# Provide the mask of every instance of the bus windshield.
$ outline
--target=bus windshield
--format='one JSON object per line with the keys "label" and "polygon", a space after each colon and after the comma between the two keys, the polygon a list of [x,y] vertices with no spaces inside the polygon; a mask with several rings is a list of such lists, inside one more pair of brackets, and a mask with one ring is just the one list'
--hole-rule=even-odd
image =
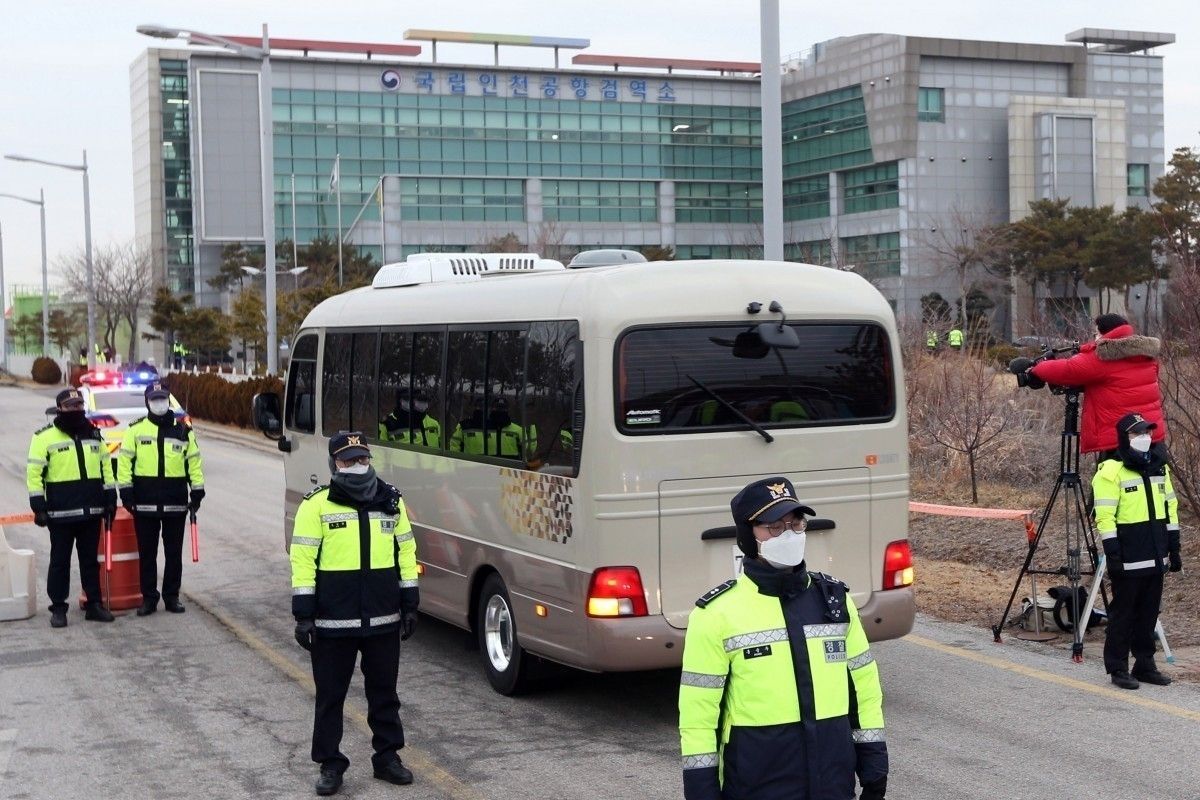
{"label": "bus windshield", "polygon": [[768,348],[747,325],[710,325],[630,329],[618,343],[617,424],[623,433],[635,435],[752,428],[731,407],[764,429],[873,423],[890,420],[896,411],[889,340],[884,327],[873,323],[808,323],[792,325],[801,339],[799,349]]}

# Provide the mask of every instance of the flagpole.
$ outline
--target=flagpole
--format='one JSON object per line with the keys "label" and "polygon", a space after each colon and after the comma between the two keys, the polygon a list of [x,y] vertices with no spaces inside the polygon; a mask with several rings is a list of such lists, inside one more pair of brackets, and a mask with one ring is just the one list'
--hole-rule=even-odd
{"label": "flagpole", "polygon": [[381,241],[381,259],[384,264],[388,263],[387,256],[387,246],[386,221],[384,211],[384,194],[386,175],[382,175],[378,184],[380,219]]}
{"label": "flagpole", "polygon": [[335,155],[335,164],[334,171],[336,178],[337,212],[338,242],[338,264],[339,288],[344,284],[343,257],[342,210],[340,186],[340,153]]}
{"label": "flagpole", "polygon": [[293,250],[293,268],[298,267],[298,252],[297,233],[296,208],[295,174],[291,173],[291,206]]}

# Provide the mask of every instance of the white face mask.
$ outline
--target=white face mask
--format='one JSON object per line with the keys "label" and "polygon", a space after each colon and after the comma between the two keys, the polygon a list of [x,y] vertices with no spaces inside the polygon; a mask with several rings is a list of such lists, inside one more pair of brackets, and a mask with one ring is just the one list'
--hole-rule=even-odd
{"label": "white face mask", "polygon": [[165,415],[169,410],[169,400],[151,400],[148,404],[149,411],[153,414],[160,416]]}
{"label": "white face mask", "polygon": [[806,538],[806,534],[789,530],[785,530],[782,534],[765,541],[759,541],[759,555],[775,568],[787,568],[797,566],[804,561]]}
{"label": "white face mask", "polygon": [[1149,434],[1141,434],[1135,436],[1130,439],[1130,447],[1136,452],[1145,453],[1150,450],[1152,442],[1152,436]]}
{"label": "white face mask", "polygon": [[339,473],[353,475],[365,475],[371,468],[371,464],[366,464],[357,463],[346,466],[337,468]]}

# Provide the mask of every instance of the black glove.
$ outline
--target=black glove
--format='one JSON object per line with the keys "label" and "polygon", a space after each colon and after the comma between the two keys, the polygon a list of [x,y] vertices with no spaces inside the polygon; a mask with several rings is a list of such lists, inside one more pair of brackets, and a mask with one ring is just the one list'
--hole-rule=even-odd
{"label": "black glove", "polygon": [[1008,365],[1008,369],[1012,374],[1017,375],[1027,372],[1034,363],[1032,359],[1025,357],[1018,357],[1011,360]]}
{"label": "black glove", "polygon": [[1124,564],[1118,557],[1110,555],[1106,555],[1106,569],[1110,575],[1118,575],[1124,572]]}
{"label": "black glove", "polygon": [[418,615],[416,610],[404,610],[401,614],[400,631],[401,629],[401,641],[405,641],[411,637],[415,631],[418,619]]}
{"label": "black glove", "polygon": [[107,526],[111,528],[115,518],[117,507],[115,503],[106,505],[104,512],[104,519]]}
{"label": "black glove", "polygon": [[205,491],[202,489],[191,490],[190,497],[189,508],[192,513],[198,512],[202,501],[205,495]]}
{"label": "black glove", "polygon": [[48,514],[44,511],[34,511],[34,521],[37,526],[42,527],[47,527],[49,521]]}
{"label": "black glove", "polygon": [[132,488],[127,488],[120,491],[120,503],[130,514],[134,513],[135,500]]}
{"label": "black glove", "polygon": [[1182,571],[1182,562],[1180,550],[1173,550],[1168,553],[1169,563],[1169,572],[1178,572]]}
{"label": "black glove", "polygon": [[296,622],[294,635],[297,642],[301,647],[307,651],[311,651],[315,628],[315,622],[311,619],[301,619]]}
{"label": "black glove", "polygon": [[886,776],[875,780],[863,783],[860,796],[860,800],[884,800],[886,790],[887,780]]}

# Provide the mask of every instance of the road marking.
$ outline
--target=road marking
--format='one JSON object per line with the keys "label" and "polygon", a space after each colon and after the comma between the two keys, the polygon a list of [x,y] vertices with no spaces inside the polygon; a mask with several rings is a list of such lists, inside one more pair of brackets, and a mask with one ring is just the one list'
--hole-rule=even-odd
{"label": "road marking", "polygon": [[[300,684],[311,694],[315,694],[315,686],[311,675],[236,621],[213,607],[211,603],[191,592],[184,592],[186,596],[196,605],[214,618],[265,660],[296,682]],[[454,800],[484,800],[482,795],[434,762],[433,758],[422,750],[407,745],[403,751],[404,759],[418,774]],[[348,706],[345,713],[365,732],[370,734],[367,715],[352,706]],[[0,755],[4,740],[0,737]]]}
{"label": "road marking", "polygon": [[0,778],[4,778],[7,772],[8,764],[15,747],[15,742],[17,733],[17,729],[5,729],[0,731]]}
{"label": "road marking", "polygon": [[1023,676],[1090,693],[1172,715],[1183,719],[1200,722],[1200,711],[1191,710],[1141,696],[1126,690],[1091,683],[1007,661],[1003,659],[966,650],[917,635],[910,634],[901,640],[944,653],[960,657],[1015,673]]}

